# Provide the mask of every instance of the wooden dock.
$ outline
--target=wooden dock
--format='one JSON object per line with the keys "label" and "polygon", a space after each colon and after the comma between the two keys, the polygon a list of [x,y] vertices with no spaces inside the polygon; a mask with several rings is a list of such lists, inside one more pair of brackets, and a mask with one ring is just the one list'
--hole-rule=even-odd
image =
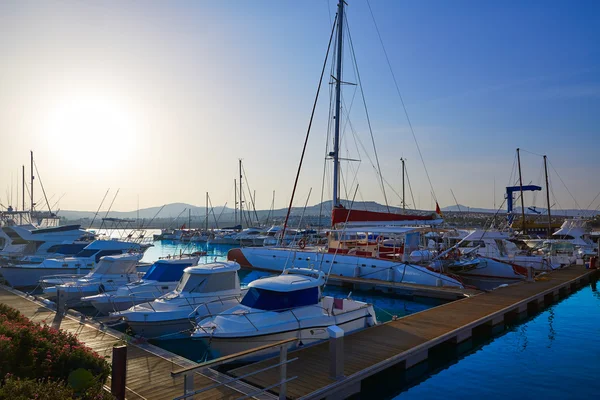
{"label": "wooden dock", "polygon": [[[157,400],[172,399],[183,394],[184,377],[173,378],[170,372],[198,364],[147,343],[133,344],[127,343],[126,399]],[[113,345],[123,342],[123,334],[89,320],[82,321],[75,313],[70,313],[64,316],[58,316],[56,312],[41,302],[36,301],[20,292],[4,286],[0,286],[0,302],[16,309],[34,322],[44,323],[77,335],[79,340],[102,356],[108,357],[110,363]],[[241,381],[231,385],[213,389],[204,393],[202,399],[238,399],[260,390]],[[211,370],[207,370],[203,373],[194,373],[194,386],[198,388],[207,387],[225,379],[230,378]],[[268,394],[255,397],[261,399],[273,399],[274,397]],[[110,386],[110,377],[107,385]]]}
{"label": "wooden dock", "polygon": [[[417,313],[346,336],[342,339],[343,351],[343,377],[335,379],[330,376],[331,369],[330,343],[323,343],[291,352],[289,357],[298,357],[297,361],[287,366],[287,375],[299,377],[287,384],[287,397],[297,399],[344,398],[360,391],[361,383],[364,379],[392,367],[409,368],[427,359],[429,350],[439,345],[449,343],[457,344],[472,338],[473,330],[484,327],[491,330],[503,329],[505,322],[517,318],[524,318],[537,312],[547,305],[567,295],[588,281],[598,270],[587,270],[580,266],[574,266],[541,276],[536,282],[516,284],[479,295],[450,303]],[[281,378],[277,367],[247,379],[253,386],[264,387],[272,385]],[[267,360],[229,371],[233,376],[241,376],[273,364],[277,360]]]}

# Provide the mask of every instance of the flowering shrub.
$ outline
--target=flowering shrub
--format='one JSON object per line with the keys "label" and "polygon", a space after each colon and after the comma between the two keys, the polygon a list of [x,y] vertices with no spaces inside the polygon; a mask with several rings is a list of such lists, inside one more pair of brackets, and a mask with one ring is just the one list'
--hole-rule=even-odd
{"label": "flowering shrub", "polygon": [[0,388],[0,400],[27,400],[31,399],[42,400],[65,400],[78,398],[82,400],[114,400],[113,396],[96,388],[89,389],[82,393],[76,394],[72,388],[59,381],[48,381],[28,379],[20,379],[9,375],[4,378],[4,383]]}
{"label": "flowering shrub", "polygon": [[[18,378],[33,380],[32,385],[36,386],[35,380],[41,379],[49,383],[53,381],[67,382],[70,374],[74,371],[81,368],[89,371],[95,378],[96,386],[101,387],[108,377],[110,372],[110,366],[105,359],[78,341],[75,335],[52,328],[47,325],[39,325],[30,321],[17,311],[0,303],[0,382],[3,391],[8,390],[5,386],[9,384],[6,377],[8,373]],[[11,383],[10,387],[15,388],[15,381]],[[18,397],[11,396],[13,400]]]}

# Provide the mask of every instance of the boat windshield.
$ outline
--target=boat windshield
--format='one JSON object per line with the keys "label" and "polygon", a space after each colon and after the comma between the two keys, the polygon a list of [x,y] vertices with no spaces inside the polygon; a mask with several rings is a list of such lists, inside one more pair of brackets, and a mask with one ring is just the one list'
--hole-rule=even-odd
{"label": "boat windshield", "polygon": [[268,311],[284,311],[291,308],[313,305],[318,304],[319,300],[319,292],[317,287],[287,292],[281,292],[251,287],[242,300],[240,304],[253,308]]}
{"label": "boat windshield", "polygon": [[147,272],[144,277],[145,280],[155,280],[161,282],[176,282],[180,280],[183,274],[183,270],[187,267],[191,266],[193,262],[185,263],[178,263],[174,264],[166,263],[158,261],[159,262],[154,263]]}

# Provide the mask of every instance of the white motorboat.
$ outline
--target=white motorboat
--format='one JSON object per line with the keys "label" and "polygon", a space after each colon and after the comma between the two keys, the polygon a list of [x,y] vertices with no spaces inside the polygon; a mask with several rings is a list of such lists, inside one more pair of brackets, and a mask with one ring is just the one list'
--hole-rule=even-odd
{"label": "white motorboat", "polygon": [[135,305],[153,301],[159,297],[175,289],[184,272],[184,268],[198,265],[199,256],[187,255],[178,256],[159,259],[148,270],[141,280],[119,287],[116,291],[98,294],[82,298],[82,302],[88,302],[102,314],[106,315],[112,312],[125,310]]}
{"label": "white motorboat", "polygon": [[70,304],[75,304],[81,301],[81,298],[100,293],[114,292],[121,286],[140,280],[136,267],[143,254],[137,254],[121,254],[102,257],[99,262],[92,271],[83,277],[74,279],[68,275],[58,275],[45,277],[40,281],[43,291],[43,296],[49,298],[56,298],[59,291],[65,295],[64,300]]}
{"label": "white motorboat", "polygon": [[510,267],[514,265],[528,268],[532,268],[537,271],[546,271],[562,267],[559,263],[553,264],[550,259],[543,254],[536,254],[531,251],[521,251],[514,243],[509,240],[511,237],[507,232],[503,232],[492,230],[475,230],[467,235],[460,243],[458,248],[462,254],[476,254],[485,258],[500,262],[506,264]]}
{"label": "white motorboat", "polygon": [[151,302],[136,305],[126,310],[109,314],[114,317],[122,317],[129,325],[135,333],[146,338],[152,338],[164,340],[188,337],[193,327],[192,323],[195,319],[217,314],[238,304],[241,300],[243,292],[240,287],[240,282],[237,272],[240,268],[239,264],[234,262],[215,262],[208,264],[185,268],[183,275],[176,288],[171,292],[166,294]]}
{"label": "white motorboat", "polygon": [[[117,240],[96,240],[89,244],[77,253],[75,255],[59,257],[46,258],[42,261],[38,263],[33,262],[28,263],[12,264],[4,265],[0,268],[0,272],[9,284],[14,287],[35,287],[43,277],[50,275],[83,275],[91,271],[95,268],[102,257],[112,255],[116,255],[131,252],[135,252],[141,255],[146,248],[136,243]],[[144,272],[143,269],[139,272]]]}
{"label": "white motorboat", "polygon": [[[295,338],[299,340],[290,344],[290,348],[313,344],[328,338],[327,328],[334,324],[348,333],[354,332],[376,324],[377,319],[372,305],[347,298],[339,299],[328,296],[322,296],[321,289],[325,282],[323,273],[314,270],[295,269],[285,271],[282,275],[260,279],[249,283],[249,289],[240,304],[218,315],[199,320],[198,325],[192,335],[192,339],[201,339],[206,342],[213,357],[220,357],[240,352],[285,339]],[[261,358],[269,355],[268,351],[255,354],[251,358]]]}

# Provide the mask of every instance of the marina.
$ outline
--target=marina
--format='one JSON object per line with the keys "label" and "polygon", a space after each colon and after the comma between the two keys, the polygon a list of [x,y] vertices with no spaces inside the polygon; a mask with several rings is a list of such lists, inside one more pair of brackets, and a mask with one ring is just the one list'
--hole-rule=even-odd
{"label": "marina", "polygon": [[600,197],[596,160],[600,102],[593,37],[599,32],[596,5],[558,0],[551,8],[535,4],[434,4],[331,0],[319,3],[263,2],[124,3],[107,1],[95,4],[84,1],[58,5],[0,4],[0,23],[9,30],[0,43],[6,62],[0,68],[7,87],[0,95],[0,129],[5,150],[0,157],[0,185],[7,187],[0,199],[0,399],[122,400],[251,399],[266,400],[572,398],[597,398],[600,313]]}
{"label": "marina", "polygon": [[[533,283],[522,283],[465,299],[452,302],[371,328],[289,353],[289,357],[295,361],[286,366],[286,375],[298,377],[285,383],[287,398],[342,398],[361,391],[361,383],[372,376],[392,368],[410,369],[425,361],[437,347],[451,345],[459,346],[476,335],[502,332],[505,323],[530,317],[562,298],[566,297],[598,278],[598,271],[575,267],[553,272]],[[215,385],[217,381],[198,374],[222,360],[209,361],[205,364],[198,364],[147,344],[135,345],[128,343],[127,398],[176,398],[187,392]],[[0,302],[17,308],[34,321],[52,321],[53,325],[76,333],[86,344],[102,354],[109,355],[113,345],[121,340],[121,334],[74,314],[57,317],[54,311],[14,290],[5,287],[1,289]],[[280,360],[277,356],[273,361],[268,360],[227,371],[230,377],[245,377],[253,371],[260,372],[246,379],[245,389],[258,391],[268,387],[273,395],[279,396],[280,367],[260,373],[269,363],[276,364]],[[233,398],[241,393],[218,386],[211,392],[202,392],[202,398]],[[183,375],[192,373],[194,377],[194,385],[184,383]],[[331,361],[336,354],[342,358],[341,365]],[[335,354],[336,340],[340,340],[342,348]],[[335,378],[335,368],[341,368],[339,377]],[[209,369],[209,375],[221,375]]]}

